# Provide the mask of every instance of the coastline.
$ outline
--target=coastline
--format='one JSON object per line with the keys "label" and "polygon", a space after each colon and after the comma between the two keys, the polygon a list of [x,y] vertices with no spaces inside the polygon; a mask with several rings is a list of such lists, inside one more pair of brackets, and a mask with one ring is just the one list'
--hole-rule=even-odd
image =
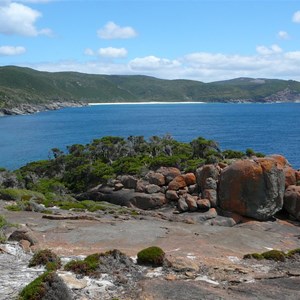
{"label": "coastline", "polygon": [[169,104],[173,105],[178,104],[207,104],[207,102],[184,102],[180,101],[176,102],[170,102],[162,101],[160,102],[150,101],[148,102],[117,102],[93,103],[88,103],[89,106],[107,105],[145,105],[162,104]]}

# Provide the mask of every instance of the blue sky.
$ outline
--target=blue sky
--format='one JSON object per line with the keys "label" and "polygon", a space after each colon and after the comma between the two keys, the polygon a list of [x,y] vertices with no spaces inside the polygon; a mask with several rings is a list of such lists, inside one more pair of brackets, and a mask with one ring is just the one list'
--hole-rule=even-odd
{"label": "blue sky", "polygon": [[19,65],[47,71],[74,71],[99,74],[143,74],[167,79],[184,78],[208,82],[239,77],[253,77],[276,78],[300,80],[300,1],[284,0],[263,0],[259,1],[245,0],[228,1],[224,0],[175,0],[141,0],[137,1],[117,0],[72,1],[54,0],[0,0],[0,65]]}

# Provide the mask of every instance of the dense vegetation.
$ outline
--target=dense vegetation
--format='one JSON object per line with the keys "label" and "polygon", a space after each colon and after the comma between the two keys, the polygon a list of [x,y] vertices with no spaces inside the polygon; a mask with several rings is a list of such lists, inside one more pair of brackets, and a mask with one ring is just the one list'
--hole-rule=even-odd
{"label": "dense vegetation", "polygon": [[248,78],[242,78],[226,81],[207,83],[189,80],[163,80],[152,77],[136,75],[132,76],[106,75],[92,75],[73,72],[62,72],[58,73],[40,72],[32,69],[8,66],[6,67],[0,67],[0,110],[4,108],[14,108],[21,104],[47,104],[55,101],[112,102],[169,101],[192,101],[215,102],[238,101],[242,100],[262,102],[271,101],[293,101],[300,93],[300,83],[295,81],[273,80],[269,79],[259,80]]}
{"label": "dense vegetation", "polygon": [[[154,136],[147,140],[141,136],[131,136],[127,138],[109,136],[94,140],[89,144],[85,145],[77,144],[69,146],[66,153],[57,148],[53,148],[49,159],[30,163],[13,172],[2,170],[0,178],[0,195],[1,199],[17,201],[18,205],[11,205],[8,209],[15,210],[21,209],[30,210],[36,208],[35,203],[42,203],[47,206],[56,205],[62,207],[68,206],[66,202],[73,202],[74,196],[102,183],[106,183],[120,175],[132,175],[143,176],[150,170],[154,170],[162,166],[176,167],[185,172],[194,172],[196,168],[206,163],[216,163],[222,161],[227,162],[231,159],[255,155],[262,156],[249,148],[245,152],[229,150],[221,151],[216,142],[199,137],[188,143],[178,142],[168,135],[162,137]],[[76,204],[78,209],[87,209],[92,211],[100,209],[106,210],[105,205],[86,200]]]}

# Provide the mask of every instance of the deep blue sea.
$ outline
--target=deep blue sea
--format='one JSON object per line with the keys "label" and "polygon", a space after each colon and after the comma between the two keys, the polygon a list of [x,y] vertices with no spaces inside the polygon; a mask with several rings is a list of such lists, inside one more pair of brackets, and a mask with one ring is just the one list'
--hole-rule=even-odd
{"label": "deep blue sea", "polygon": [[300,103],[252,104],[221,104],[163,104],[131,105],[103,105],[78,108],[68,108],[55,111],[44,112],[32,115],[16,116],[6,116],[0,118],[0,165],[9,169],[15,169],[31,161],[48,158],[49,149],[57,147],[64,151],[66,146],[77,143],[86,144],[96,138],[109,135],[116,136],[142,135],[146,137],[157,135],[171,134],[177,140],[187,142],[199,136],[218,141],[222,150],[232,149],[245,151],[248,147],[266,154],[283,154],[295,168],[300,168]]}

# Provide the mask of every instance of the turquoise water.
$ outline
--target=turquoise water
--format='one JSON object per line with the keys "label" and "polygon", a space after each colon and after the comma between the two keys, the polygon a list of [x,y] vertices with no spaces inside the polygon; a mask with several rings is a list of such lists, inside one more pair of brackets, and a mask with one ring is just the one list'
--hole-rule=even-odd
{"label": "turquoise water", "polygon": [[171,134],[175,139],[186,142],[200,136],[218,141],[223,150],[227,149],[244,150],[248,148],[267,154],[277,153],[285,155],[295,168],[300,168],[300,103],[292,103],[278,104],[162,104],[140,105],[109,105],[91,106],[79,108],[69,108],[56,111],[43,112],[33,115],[0,117],[0,165],[9,169],[15,169],[31,161],[48,158],[49,149],[56,147],[64,150],[66,146],[76,143],[88,143],[93,139],[108,135],[120,136],[141,135],[148,137],[155,135]]}

